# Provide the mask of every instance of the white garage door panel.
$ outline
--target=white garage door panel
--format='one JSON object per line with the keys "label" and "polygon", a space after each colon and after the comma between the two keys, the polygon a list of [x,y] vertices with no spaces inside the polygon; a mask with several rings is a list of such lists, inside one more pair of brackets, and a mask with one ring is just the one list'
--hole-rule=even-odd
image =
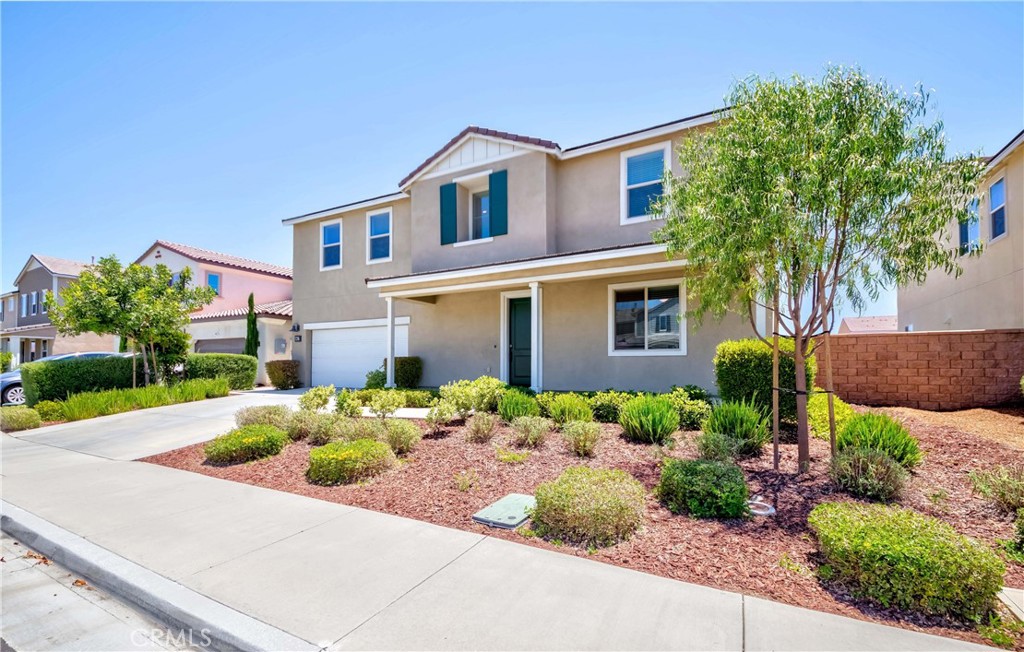
{"label": "white garage door panel", "polygon": [[[386,344],[387,330],[385,326],[363,327],[316,330],[312,332],[312,385],[325,385],[332,384],[336,387],[360,388],[364,386],[366,374],[371,370],[379,368],[386,356]],[[395,325],[395,356],[408,356],[408,325]]]}

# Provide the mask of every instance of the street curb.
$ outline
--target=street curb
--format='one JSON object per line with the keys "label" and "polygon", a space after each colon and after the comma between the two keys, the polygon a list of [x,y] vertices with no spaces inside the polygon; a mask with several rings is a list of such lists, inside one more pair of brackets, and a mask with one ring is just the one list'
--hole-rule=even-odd
{"label": "street curb", "polygon": [[200,647],[208,636],[212,649],[250,651],[265,650],[302,652],[320,650],[318,646],[238,611],[130,561],[5,501],[0,500],[0,530],[87,580],[161,620],[173,630],[183,630]]}

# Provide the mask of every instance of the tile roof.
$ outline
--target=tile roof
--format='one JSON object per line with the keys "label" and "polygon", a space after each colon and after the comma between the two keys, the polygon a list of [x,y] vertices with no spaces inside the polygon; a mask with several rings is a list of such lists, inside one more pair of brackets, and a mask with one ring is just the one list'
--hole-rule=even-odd
{"label": "tile roof", "polygon": [[[254,305],[254,311],[257,316],[288,317],[289,319],[293,314],[293,304],[291,300],[289,300]],[[210,320],[237,317],[245,317],[248,312],[247,306],[225,310],[209,312],[202,312],[191,315],[191,321]]]}
{"label": "tile roof", "polygon": [[154,245],[176,252],[195,261],[227,266],[254,272],[292,279],[292,272],[291,268],[240,257],[182,244],[165,241],[157,240]]}
{"label": "tile roof", "polygon": [[436,160],[447,150],[468,134],[472,133],[535,146],[555,150],[560,150],[559,145],[553,141],[506,132],[469,125],[436,152],[424,161],[399,182],[399,187],[403,187],[406,183]]}
{"label": "tile roof", "polygon": [[39,254],[31,254],[35,258],[48,270],[54,274],[70,276],[77,276],[90,264]]}

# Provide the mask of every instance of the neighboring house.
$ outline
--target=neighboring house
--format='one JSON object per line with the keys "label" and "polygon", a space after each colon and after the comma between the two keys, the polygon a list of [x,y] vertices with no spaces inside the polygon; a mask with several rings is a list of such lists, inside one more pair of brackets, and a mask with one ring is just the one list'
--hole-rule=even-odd
{"label": "neighboring house", "polygon": [[[899,330],[930,331],[935,330],[1024,329],[1024,145],[1024,130],[989,160],[980,189],[981,200],[976,208],[978,220],[968,225],[950,224],[948,228],[964,254],[959,261],[964,273],[957,279],[941,270],[931,271],[923,285],[898,288]],[[968,251],[981,246],[980,255],[967,256]]]}
{"label": "neighboring house", "polygon": [[10,341],[8,337],[1,334],[17,326],[17,315],[18,295],[17,291],[11,291],[0,295],[0,352],[7,352],[12,350]]}
{"label": "neighboring house", "polygon": [[291,359],[292,273],[289,268],[181,244],[157,240],[136,262],[146,265],[164,264],[175,274],[187,267],[191,269],[194,284],[213,288],[217,293],[212,303],[192,315],[188,331],[192,338],[194,352],[243,353],[247,329],[248,296],[253,293],[260,341],[257,383],[268,384],[264,363],[270,360]]}
{"label": "neighboring house", "polygon": [[392,356],[417,355],[424,361],[422,385],[431,386],[487,374],[534,389],[593,390],[608,388],[660,390],[690,382],[712,387],[714,350],[721,340],[753,335],[746,315],[728,315],[721,323],[710,319],[699,328],[685,320],[687,266],[683,260],[668,260],[664,246],[652,243],[651,233],[663,223],[648,211],[651,200],[661,195],[663,171],[681,172],[673,150],[690,131],[712,125],[719,115],[713,112],[566,149],[551,141],[475,127],[465,129],[401,180],[398,192],[284,220],[293,230],[295,276],[294,311],[299,333],[293,351],[307,383],[362,387],[367,373]]}
{"label": "neighboring house", "polygon": [[47,292],[51,292],[59,299],[60,291],[76,279],[87,264],[38,254],[32,254],[15,280],[16,291],[3,294],[4,302],[3,327],[0,333],[4,348],[14,354],[12,366],[57,354],[88,351],[116,351],[118,340],[113,336],[101,336],[88,332],[72,338],[58,335],[47,314],[45,303]]}
{"label": "neighboring house", "polygon": [[883,316],[846,317],[842,319],[838,332],[840,334],[857,334],[898,332],[898,317],[895,315],[887,315]]}

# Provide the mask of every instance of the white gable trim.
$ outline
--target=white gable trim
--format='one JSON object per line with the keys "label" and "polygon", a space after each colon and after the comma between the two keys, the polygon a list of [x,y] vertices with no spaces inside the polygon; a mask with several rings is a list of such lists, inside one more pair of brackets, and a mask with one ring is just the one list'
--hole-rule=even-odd
{"label": "white gable trim", "polygon": [[[557,155],[559,150],[532,144],[482,134],[474,132],[470,132],[438,154],[430,164],[419,171],[400,187],[405,190],[418,180],[447,175],[495,161],[503,160],[535,151]],[[475,143],[468,154],[463,147],[472,141],[478,141],[484,145],[484,152],[479,152]],[[458,163],[453,158],[456,153],[460,154]],[[497,145],[496,151],[489,145]]]}

